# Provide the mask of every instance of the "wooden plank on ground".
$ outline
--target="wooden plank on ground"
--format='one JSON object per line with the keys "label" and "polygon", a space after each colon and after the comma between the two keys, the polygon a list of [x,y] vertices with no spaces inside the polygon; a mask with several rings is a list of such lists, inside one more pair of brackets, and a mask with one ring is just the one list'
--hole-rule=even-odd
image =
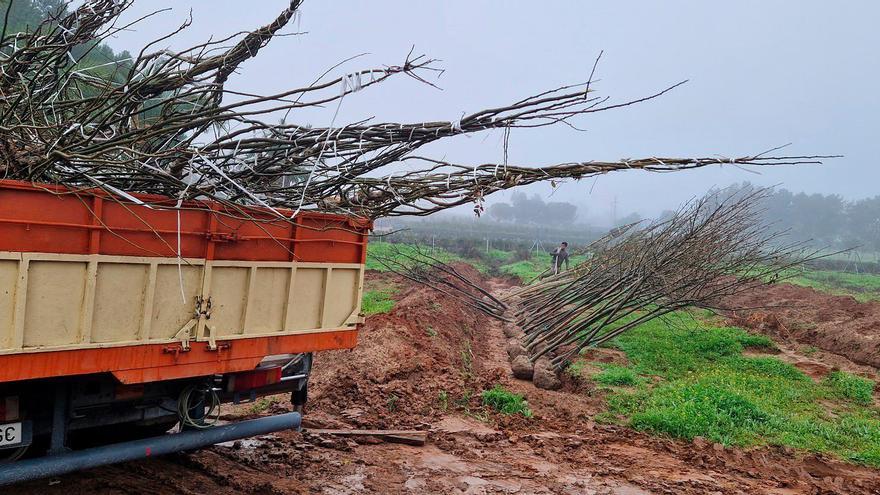
{"label": "wooden plank on ground", "polygon": [[320,434],[355,437],[360,436],[365,436],[376,437],[391,443],[398,443],[421,446],[425,444],[427,440],[427,432],[418,430],[365,430],[343,429],[308,429],[303,431],[312,434]]}

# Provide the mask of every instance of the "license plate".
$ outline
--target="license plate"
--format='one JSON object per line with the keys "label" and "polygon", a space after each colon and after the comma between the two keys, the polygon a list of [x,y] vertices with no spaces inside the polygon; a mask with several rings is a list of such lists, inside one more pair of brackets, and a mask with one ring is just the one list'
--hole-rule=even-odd
{"label": "license plate", "polygon": [[0,424],[0,447],[13,446],[23,443],[23,430],[21,421],[16,423]]}

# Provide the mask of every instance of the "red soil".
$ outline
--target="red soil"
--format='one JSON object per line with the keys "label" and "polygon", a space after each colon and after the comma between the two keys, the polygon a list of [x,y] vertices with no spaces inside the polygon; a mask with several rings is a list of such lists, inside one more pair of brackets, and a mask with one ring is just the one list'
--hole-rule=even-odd
{"label": "red soil", "polygon": [[731,298],[724,302],[731,307],[753,307],[758,309],[737,312],[732,318],[737,324],[763,332],[779,339],[817,348],[846,357],[855,363],[880,368],[880,302],[861,303],[849,296],[835,296],[819,292],[809,288],[786,284],[765,286]]}

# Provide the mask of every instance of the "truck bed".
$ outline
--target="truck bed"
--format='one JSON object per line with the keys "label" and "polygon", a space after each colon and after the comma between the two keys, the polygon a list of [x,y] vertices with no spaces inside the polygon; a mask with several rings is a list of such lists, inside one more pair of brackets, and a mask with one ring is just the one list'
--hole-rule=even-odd
{"label": "truck bed", "polygon": [[126,384],[253,370],[264,356],[353,347],[357,339],[367,234],[371,224],[363,219],[305,211],[291,221],[280,220],[262,208],[229,210],[213,202],[186,202],[181,212],[169,208],[177,203],[157,196],[135,196],[151,205],[114,199],[99,191],[70,191],[63,188],[0,180],[0,382],[107,372]]}

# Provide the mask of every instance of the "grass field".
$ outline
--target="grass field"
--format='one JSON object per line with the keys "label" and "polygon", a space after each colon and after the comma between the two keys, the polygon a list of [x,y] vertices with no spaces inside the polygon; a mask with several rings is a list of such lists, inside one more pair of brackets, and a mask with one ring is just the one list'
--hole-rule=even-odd
{"label": "grass field", "polygon": [[[547,253],[539,253],[534,255],[531,259],[509,263],[501,265],[499,269],[501,273],[517,277],[524,282],[530,282],[551,267],[552,263],[552,256]],[[570,266],[574,266],[586,260],[587,256],[581,255],[579,256],[574,256],[570,258]]]}
{"label": "grass field", "polygon": [[[383,258],[394,259],[399,257],[404,260],[399,253],[419,258],[419,249],[430,252],[430,248],[420,247],[408,244],[381,242],[372,242],[368,244],[367,254],[366,269],[381,272],[389,271],[379,262],[378,258]],[[491,270],[489,264],[482,260],[476,259],[468,259],[440,248],[435,248],[431,256],[445,263],[460,262],[467,262],[483,273],[487,273]],[[492,250],[501,253],[507,253],[503,251]]]}
{"label": "grass field", "polygon": [[[524,282],[530,282],[550,268],[552,263],[551,254],[540,252],[532,255],[530,259],[517,261],[515,252],[495,249],[479,253],[479,258],[467,258],[437,247],[432,255],[443,262],[467,262],[484,274],[498,274],[515,276]],[[417,247],[409,244],[381,242],[373,242],[368,245],[367,269],[381,272],[388,271],[376,258],[393,258],[400,252],[410,255],[418,255]],[[571,256],[570,265],[572,267],[586,260],[587,255]]]}
{"label": "grass field", "polygon": [[818,383],[793,366],[772,356],[743,356],[745,349],[770,349],[775,345],[767,337],[750,334],[739,328],[712,326],[679,313],[673,322],[656,320],[645,324],[617,338],[612,345],[625,353],[629,363],[625,366],[578,362],[570,372],[590,375],[594,381],[608,390],[608,411],[598,416],[598,420],[627,424],[637,429],[680,438],[692,439],[698,436],[727,445],[747,446],[771,444],[834,454],[851,461],[880,467],[880,410],[873,403],[874,382],[840,371],[831,373]]}
{"label": "grass field", "polygon": [[364,291],[362,302],[362,313],[367,316],[378,314],[387,313],[393,309],[394,305],[393,295],[397,292],[392,289],[375,289]]}
{"label": "grass field", "polygon": [[810,287],[823,292],[838,295],[850,295],[862,302],[880,300],[880,275],[851,273],[835,271],[817,270],[806,270],[789,273],[793,276],[784,281],[797,285]]}
{"label": "grass field", "polygon": [[850,261],[875,262],[880,262],[880,252],[872,251],[851,251],[839,252],[828,250],[823,250],[822,253],[831,253],[826,255],[827,259],[831,260]]}

